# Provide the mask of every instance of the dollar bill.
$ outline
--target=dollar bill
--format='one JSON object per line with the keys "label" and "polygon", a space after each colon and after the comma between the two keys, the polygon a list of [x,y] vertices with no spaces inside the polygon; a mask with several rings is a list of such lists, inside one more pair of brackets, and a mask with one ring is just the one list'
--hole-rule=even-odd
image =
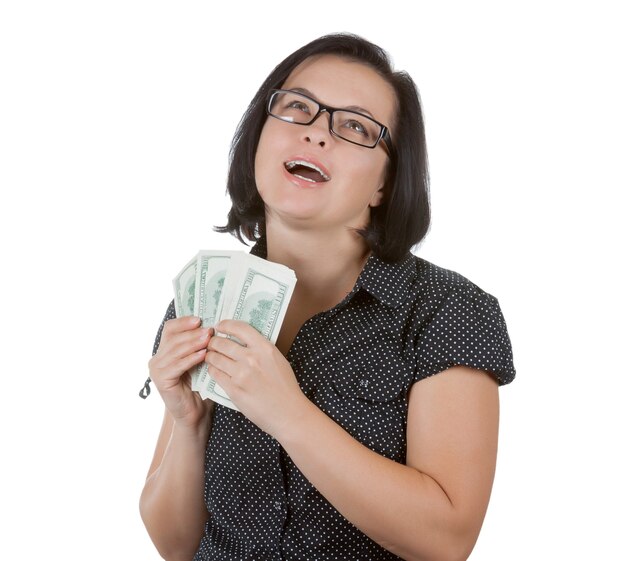
{"label": "dollar bill", "polygon": [[197,255],[190,260],[173,280],[175,309],[177,318],[194,314],[195,298],[196,274]]}
{"label": "dollar bill", "polygon": [[[239,254],[231,259],[226,285],[220,319],[234,319],[247,322],[272,343],[276,342],[296,281],[295,273],[283,265],[272,263],[260,258],[246,254]],[[200,395],[204,398],[209,398],[221,404],[236,410],[237,408],[223,389],[209,375],[200,386]],[[241,344],[234,336],[230,338]]]}
{"label": "dollar bill", "polygon": [[266,338],[272,342],[276,342],[296,281],[295,273],[285,266],[267,261],[255,256],[243,254],[237,261],[236,275],[230,282],[229,297],[222,314],[226,318],[244,321],[254,327]]}
{"label": "dollar bill", "polygon": [[[222,295],[230,261],[238,253],[231,251],[207,251],[201,250],[197,255],[195,290],[194,315],[201,319],[202,328],[212,327],[219,321],[220,311],[223,300]],[[207,369],[207,364],[203,362],[192,369],[191,376],[192,389],[197,391],[204,382],[208,374]]]}
{"label": "dollar bill", "polygon": [[[222,251],[200,250],[173,280],[177,317],[193,314],[201,318],[202,327],[212,327],[223,319],[236,319],[246,322],[275,344],[297,280],[294,272],[287,267],[240,251]],[[207,364],[203,362],[191,371],[192,389],[199,392],[203,399],[209,398],[216,402],[236,410],[237,408],[226,393],[209,374]],[[235,337],[230,337],[239,343]]]}

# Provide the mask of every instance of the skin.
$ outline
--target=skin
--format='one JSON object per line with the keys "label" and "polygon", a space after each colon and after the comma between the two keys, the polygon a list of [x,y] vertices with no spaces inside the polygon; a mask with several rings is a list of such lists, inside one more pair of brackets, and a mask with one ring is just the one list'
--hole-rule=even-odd
{"label": "skin", "polygon": [[197,393],[191,391],[188,369],[205,359],[212,332],[200,328],[200,318],[186,316],[166,322],[162,334],[159,350],[149,361],[150,375],[165,404],[165,413],[154,455],[140,499],[140,514],[151,538],[161,556],[168,561],[186,561],[191,560],[198,547],[208,515],[203,499],[204,477],[204,454],[211,427],[211,414],[215,404],[209,400],[203,401]]}
{"label": "skin", "polygon": [[[258,190],[266,206],[266,218],[269,228],[278,228],[301,232],[316,240],[321,232],[327,240],[337,235],[342,238],[349,234],[348,227],[365,227],[369,221],[370,207],[378,206],[382,201],[388,157],[381,145],[373,149],[356,146],[337,138],[329,133],[329,115],[323,114],[309,126],[294,126],[272,118],[268,119],[262,131],[255,159],[255,174]],[[354,99],[360,99],[358,105],[367,109],[380,122],[391,123],[395,110],[395,96],[392,88],[373,71],[362,65],[334,57],[313,58],[298,67],[283,85],[284,90],[304,86],[319,101],[339,107],[354,105]],[[321,162],[331,175],[331,181],[323,184],[318,188],[298,188],[284,176],[283,163],[295,155],[309,156]],[[343,75],[340,92],[333,82],[336,74]],[[360,75],[361,79],[350,83],[346,71]],[[370,85],[365,91],[359,91],[359,87],[364,81]]]}
{"label": "skin", "polygon": [[[238,337],[246,346],[201,330],[193,317],[167,321],[158,353],[150,360],[150,374],[166,405],[165,419],[140,504],[143,520],[161,555],[167,559],[192,559],[208,516],[202,501],[204,480],[203,461],[213,404],[190,391],[187,369],[205,359],[213,376],[247,418],[279,441],[301,471],[338,511],[373,540],[406,560],[466,560],[475,543],[487,508],[495,470],[498,429],[498,385],[488,373],[459,365],[413,385],[409,394],[406,466],[386,459],[359,443],[304,396],[285,356],[298,329],[306,319],[337,304],[353,286],[370,252],[352,228],[368,224],[370,209],[383,201],[387,156],[381,145],[372,150],[350,144],[330,135],[326,114],[310,126],[295,126],[268,117],[258,146],[255,169],[258,188],[266,206],[268,259],[294,268],[298,282],[276,346],[243,321],[223,320],[215,330]],[[356,105],[367,109],[378,121],[393,125],[396,101],[391,87],[369,67],[329,55],[306,60],[289,77],[283,88],[305,87],[322,102],[337,107]],[[284,162],[296,155],[314,159],[330,171],[332,181],[313,188],[295,182],[283,172]]]}

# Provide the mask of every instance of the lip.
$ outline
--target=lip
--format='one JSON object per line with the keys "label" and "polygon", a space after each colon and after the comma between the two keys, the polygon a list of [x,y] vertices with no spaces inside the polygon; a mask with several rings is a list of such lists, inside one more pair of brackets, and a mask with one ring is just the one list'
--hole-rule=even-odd
{"label": "lip", "polygon": [[[310,188],[324,185],[332,181],[332,176],[328,168],[315,158],[305,155],[300,154],[287,157],[282,164],[283,170],[290,180],[297,185]],[[312,182],[301,179],[290,173],[286,170],[285,163],[287,162],[296,160],[304,161],[312,164],[322,170],[326,176],[330,177],[329,181],[316,182]]]}
{"label": "lip", "polygon": [[288,181],[297,186],[302,188],[309,189],[318,189],[326,185],[327,185],[328,181],[324,182],[311,182],[300,178],[288,172],[284,165],[282,167],[283,173]]}

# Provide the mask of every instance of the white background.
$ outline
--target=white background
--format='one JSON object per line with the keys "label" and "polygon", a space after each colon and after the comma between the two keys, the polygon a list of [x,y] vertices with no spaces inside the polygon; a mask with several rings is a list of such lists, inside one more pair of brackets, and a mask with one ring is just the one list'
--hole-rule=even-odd
{"label": "white background", "polygon": [[229,206],[224,191],[229,142],[241,115],[261,82],[279,61],[306,42],[331,31],[353,31],[381,45],[415,80],[422,95],[431,168],[432,230],[416,254],[462,274],[499,299],[513,344],[517,380],[501,390],[502,412],[498,469],[491,504],[472,560],[624,559],[624,501],[624,376],[623,209],[625,136],[624,23],[616,2],[330,2],[214,3],[123,0],[34,2],[14,0],[0,7],[0,231],[2,247],[1,394],[0,558],[7,559],[159,559],[138,515],[138,501],[163,413],[158,393],[143,402],[137,394],[145,379],[154,336],[171,296],[171,279],[199,248],[244,248],[233,237],[212,233],[211,226],[224,224]]}

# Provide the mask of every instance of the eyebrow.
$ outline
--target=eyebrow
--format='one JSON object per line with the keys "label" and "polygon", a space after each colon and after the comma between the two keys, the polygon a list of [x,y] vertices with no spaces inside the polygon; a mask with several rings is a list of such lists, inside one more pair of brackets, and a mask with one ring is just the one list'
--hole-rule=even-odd
{"label": "eyebrow", "polygon": [[[371,112],[364,108],[359,106],[353,105],[349,105],[351,106],[347,106],[340,108],[366,114],[373,119],[375,119]],[[305,88],[294,87],[289,89],[297,92],[302,93],[316,100],[318,99],[314,94]]]}

